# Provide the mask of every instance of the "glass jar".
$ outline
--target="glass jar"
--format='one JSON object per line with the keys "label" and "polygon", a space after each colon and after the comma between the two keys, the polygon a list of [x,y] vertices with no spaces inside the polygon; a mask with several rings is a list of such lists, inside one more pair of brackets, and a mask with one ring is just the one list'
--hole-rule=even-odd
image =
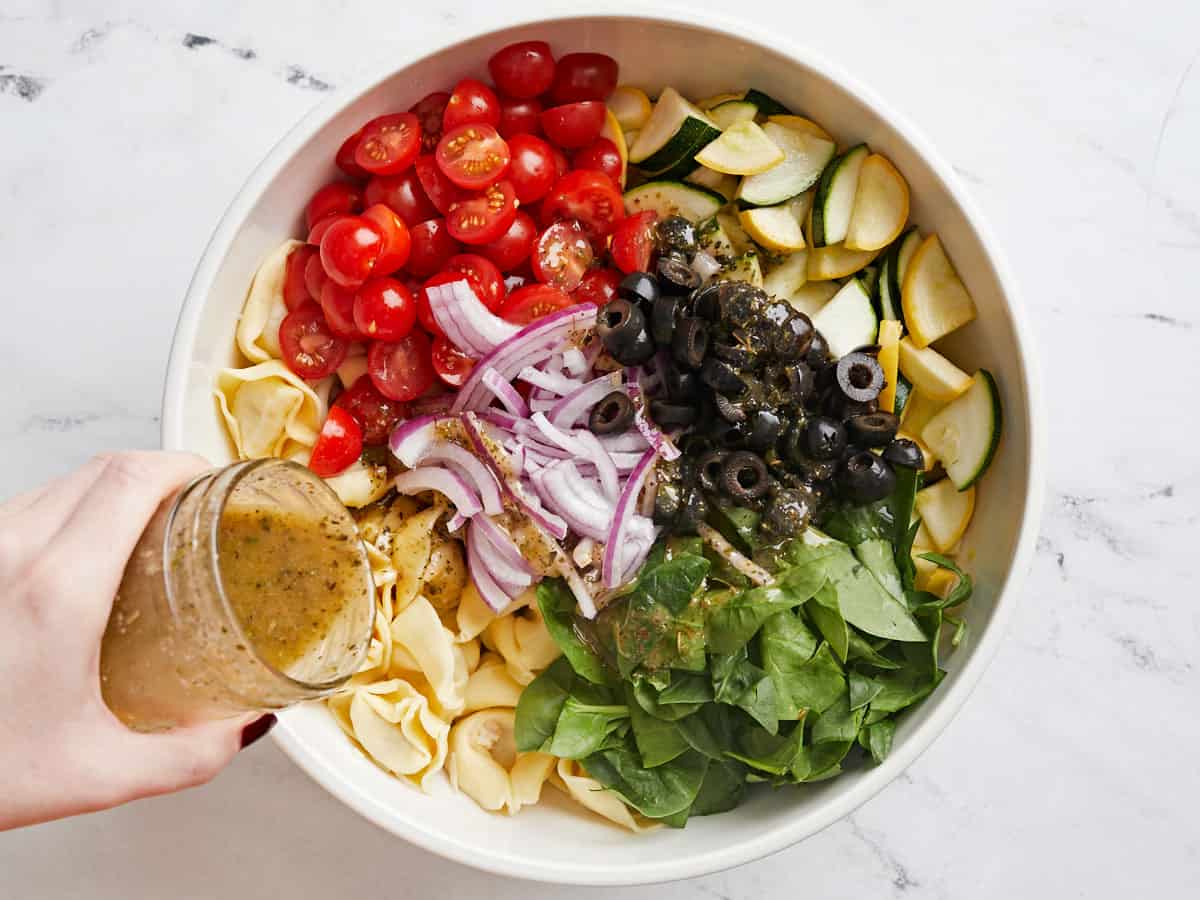
{"label": "glass jar", "polygon": [[257,710],[277,709],[333,693],[359,669],[370,644],[375,606],[370,567],[353,519],[334,492],[308,468],[276,458],[240,462],[199,476],[161,504],[128,561],[103,640],[100,665],[102,694],[109,707],[132,729],[150,731]]}

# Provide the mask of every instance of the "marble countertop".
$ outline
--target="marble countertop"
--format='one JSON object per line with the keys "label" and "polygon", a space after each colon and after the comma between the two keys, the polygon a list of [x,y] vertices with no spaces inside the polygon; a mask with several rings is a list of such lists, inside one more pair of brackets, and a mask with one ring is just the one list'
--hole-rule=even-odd
{"label": "marble countertop", "polygon": [[[852,70],[927,132],[968,182],[1013,262],[1035,324],[1049,396],[1049,487],[1037,558],[1008,638],[970,703],[909,772],[847,819],[791,850],[730,872],[663,887],[604,891],[604,896],[682,900],[794,897],[1180,897],[1200,882],[1200,762],[1200,612],[1193,581],[1200,501],[1192,410],[1199,383],[1191,366],[1200,348],[1195,276],[1200,261],[1200,6],[1185,0],[1050,0],[788,3],[762,0],[756,10]],[[491,4],[462,0],[422,5],[346,0],[208,0],[6,0],[0,7],[0,269],[5,299],[0,357],[12,387],[0,399],[0,497],[76,465],[101,448],[156,446],[162,376],[178,306],[200,251],[230,196],[277,137],[368,57],[466,27]],[[488,876],[433,857],[371,826],[324,792],[265,741],[204,789],[0,836],[0,896],[66,898],[425,896],[557,897],[566,891]]]}

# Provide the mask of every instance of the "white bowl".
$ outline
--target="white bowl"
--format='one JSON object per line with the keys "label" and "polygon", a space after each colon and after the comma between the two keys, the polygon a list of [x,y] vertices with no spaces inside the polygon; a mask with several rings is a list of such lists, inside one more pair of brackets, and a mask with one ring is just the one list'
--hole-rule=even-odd
{"label": "white bowl", "polygon": [[893,160],[912,186],[914,222],[939,234],[979,306],[979,319],[948,342],[951,357],[970,367],[987,367],[997,376],[1004,404],[1004,439],[980,490],[978,514],[964,544],[977,587],[968,615],[972,640],[946,661],[950,676],[898,729],[893,753],[880,767],[859,767],[831,781],[796,789],[756,791],[734,812],[690,821],[685,830],[663,829],[645,836],[630,835],[556,800],[557,791],[546,789],[547,801],[511,819],[484,812],[444,783],[427,796],[384,773],[355,749],[320,705],[289,710],[274,733],[280,745],[313,778],[360,813],[398,836],[467,865],[522,878],[585,884],[632,884],[691,877],[731,867],[785,848],[845,816],[903,771],[945,727],[972,690],[997,647],[1031,556],[1041,504],[1040,408],[1028,325],[1002,257],[950,167],[910,126],[852,79],[807,50],[759,28],[689,11],[687,21],[599,14],[511,25],[417,57],[410,50],[368,74],[296,125],[255,170],[222,219],[199,265],[184,304],[170,358],[162,418],[165,447],[196,451],[219,463],[230,460],[230,450],[211,392],[215,370],[234,362],[233,331],[246,288],[258,262],[285,237],[298,233],[307,196],[334,175],[333,156],[343,138],[370,117],[401,108],[468,75],[485,76],[485,61],[494,50],[514,40],[541,38],[558,51],[596,49],[620,61],[622,83],[676,86],[689,96],[704,96],[742,86],[755,86],[819,121],[840,139],[864,141]]}

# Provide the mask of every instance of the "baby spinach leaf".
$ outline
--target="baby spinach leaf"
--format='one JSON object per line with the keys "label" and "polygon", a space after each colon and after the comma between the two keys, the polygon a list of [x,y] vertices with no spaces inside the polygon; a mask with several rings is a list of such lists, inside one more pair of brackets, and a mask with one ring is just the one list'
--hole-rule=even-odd
{"label": "baby spinach leaf", "polygon": [[882,686],[869,676],[862,674],[857,671],[852,670],[848,676],[850,709],[857,710],[867,706],[882,690]]}
{"label": "baby spinach leaf", "polygon": [[794,566],[780,573],[775,584],[752,588],[732,597],[712,609],[708,617],[707,632],[709,648],[716,653],[732,653],[751,639],[765,621],[780,612],[804,604],[818,592],[825,580],[824,573],[818,565]]}
{"label": "baby spinach leaf", "polygon": [[967,601],[973,593],[973,582],[971,576],[965,572],[951,559],[943,555],[935,553],[926,553],[921,555],[922,559],[935,563],[939,567],[950,571],[958,577],[958,581],[954,588],[940,603],[941,608],[948,609]]}
{"label": "baby spinach leaf", "polygon": [[803,725],[799,724],[787,735],[772,735],[761,729],[750,731],[740,736],[738,750],[727,752],[729,757],[745,764],[758,771],[778,776],[787,773],[791,767],[801,746],[804,730]]}
{"label": "baby spinach leaf", "polygon": [[912,559],[912,545],[920,523],[913,521],[916,494],[920,487],[923,477],[922,473],[915,469],[904,467],[896,467],[897,482],[892,494],[887,500],[892,521],[892,531],[890,536],[893,546],[894,558],[904,589],[912,588],[915,578],[915,566]]}
{"label": "baby spinach leaf", "polygon": [[777,615],[764,624],[760,637],[760,648],[763,667],[774,682],[779,702],[779,718],[795,720],[805,708],[820,712],[833,702],[845,688],[845,677],[827,641],[818,646],[816,637],[797,613],[785,612]]}
{"label": "baby spinach leaf", "polygon": [[711,679],[702,674],[686,673],[675,673],[672,678],[671,684],[660,692],[658,699],[658,703],[665,705],[706,703],[714,699]]}
{"label": "baby spinach leaf", "polygon": [[854,742],[865,718],[865,709],[850,709],[850,691],[846,691],[831,705],[824,711],[816,716],[811,728],[811,742],[815,745],[833,742]]}
{"label": "baby spinach leaf", "polygon": [[911,662],[902,669],[881,673],[873,678],[881,688],[871,702],[871,713],[889,713],[904,709],[922,699],[931,692],[939,679],[926,665]]}
{"label": "baby spinach leaf", "polygon": [[892,531],[891,513],[886,500],[862,506],[852,505],[848,503],[837,503],[824,517],[821,522],[821,529],[828,535],[853,547],[864,542],[879,539],[890,539]]}
{"label": "baby spinach leaf", "polygon": [[895,719],[889,718],[864,726],[858,736],[858,742],[864,749],[868,751],[876,764],[882,763],[890,752],[892,746],[896,724]]}
{"label": "baby spinach leaf", "polygon": [[900,574],[896,566],[892,542],[880,539],[873,539],[854,546],[854,554],[876,579],[883,588],[897,600],[903,600],[904,592]]}
{"label": "baby spinach leaf", "polygon": [[830,584],[836,592],[838,609],[846,622],[871,635],[901,641],[924,642],[926,637],[902,601],[888,593],[865,566],[859,562],[845,545],[839,545],[839,551],[826,558],[824,566]]}
{"label": "baby spinach leaf", "polygon": [[638,580],[635,591],[644,594],[676,614],[681,613],[689,604],[703,582],[710,568],[709,561],[702,556],[690,554],[681,554],[657,566],[644,571]]}
{"label": "baby spinach leaf", "polygon": [[672,816],[688,809],[696,799],[708,768],[708,759],[694,751],[688,751],[672,761],[652,769],[645,769],[636,750],[627,740],[623,746],[603,750],[584,759],[582,765],[589,775],[616,793],[631,806],[650,818],[660,819]]}
{"label": "baby spinach leaf", "polygon": [[569,695],[560,714],[548,752],[556,756],[571,759],[581,759],[599,750],[604,744],[606,739],[622,721],[629,717],[630,711],[625,704],[613,704],[597,705]]}
{"label": "baby spinach leaf", "polygon": [[[646,674],[638,672],[634,674],[630,683],[635,701],[642,710],[649,715],[667,721],[675,721],[691,714],[700,709],[702,703],[676,703],[664,704],[661,700],[662,692],[654,685]],[[711,700],[711,683],[708,688]],[[674,675],[668,670],[666,675]]]}
{"label": "baby spinach leaf", "polygon": [[516,709],[514,736],[517,749],[522,752],[547,750],[555,732],[559,718],[575,679],[575,674],[566,657],[560,657],[522,690]]}
{"label": "baby spinach leaf", "polygon": [[745,645],[736,653],[715,658],[712,663],[712,675],[715,701],[741,708],[762,725],[770,734],[778,730],[778,701],[773,681],[763,670],[749,661]]}
{"label": "baby spinach leaf", "polygon": [[730,762],[711,762],[706,771],[703,781],[690,810],[692,816],[703,816],[727,811],[736,807],[741,801],[745,788],[745,776],[742,767]]}
{"label": "baby spinach leaf", "polygon": [[652,768],[670,762],[689,749],[690,745],[674,722],[669,722],[651,715],[646,712],[633,696],[634,688],[627,684],[628,706],[634,739],[645,768]]}
{"label": "baby spinach leaf", "polygon": [[723,503],[712,503],[709,507],[708,523],[719,532],[737,549],[745,555],[751,555],[757,547],[758,541],[757,534],[761,516],[754,510]]}
{"label": "baby spinach leaf", "polygon": [[537,601],[548,631],[576,673],[590,682],[604,685],[610,678],[607,668],[599,657],[581,638],[575,628],[575,598],[563,579],[544,579],[538,586],[536,593]]}
{"label": "baby spinach leaf", "polygon": [[[887,657],[879,652],[879,647],[874,646],[855,630],[850,629],[849,636],[848,659],[854,661],[877,668],[889,670],[901,668],[903,664]],[[889,642],[883,641],[880,645],[886,647]]]}
{"label": "baby spinach leaf", "polygon": [[839,659],[844,662],[847,658],[849,641],[849,630],[837,603],[837,594],[833,587],[827,584],[814,596],[813,602],[807,605],[806,610],[816,626]]}
{"label": "baby spinach leaf", "polygon": [[802,746],[797,753],[790,769],[791,777],[798,782],[814,782],[833,777],[841,772],[840,764],[854,744],[853,740],[820,743]]}

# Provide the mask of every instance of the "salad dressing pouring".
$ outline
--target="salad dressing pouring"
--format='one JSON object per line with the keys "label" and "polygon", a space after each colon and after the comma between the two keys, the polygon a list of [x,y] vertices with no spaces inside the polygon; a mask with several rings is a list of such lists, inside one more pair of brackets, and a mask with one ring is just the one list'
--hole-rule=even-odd
{"label": "salad dressing pouring", "polygon": [[353,519],[331,489],[308,469],[294,463],[273,459],[243,462],[199,476],[160,506],[129,559],[102,643],[101,684],[105,702],[128,726],[145,732],[254,710],[276,709],[334,692],[359,668],[369,645],[374,613],[374,592],[369,565]]}

